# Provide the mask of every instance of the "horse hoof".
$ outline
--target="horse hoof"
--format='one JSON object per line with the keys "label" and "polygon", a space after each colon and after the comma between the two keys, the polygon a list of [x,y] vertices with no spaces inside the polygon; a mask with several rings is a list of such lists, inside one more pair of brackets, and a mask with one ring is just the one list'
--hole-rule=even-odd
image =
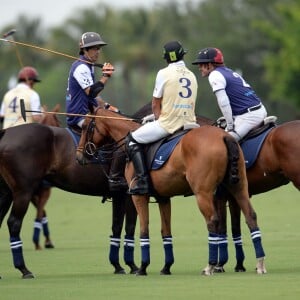
{"label": "horse hoof", "polygon": [[170,275],[173,274],[169,271],[171,270],[166,270],[162,269],[160,272],[160,275]]}
{"label": "horse hoof", "polygon": [[205,267],[201,273],[201,275],[208,276],[209,276],[213,275],[215,266],[211,265],[207,265],[209,266]]}
{"label": "horse hoof", "polygon": [[35,250],[42,250],[42,248],[39,244],[35,244]]}
{"label": "horse hoof", "polygon": [[35,278],[34,275],[30,272],[22,275],[22,279],[31,279]]}
{"label": "horse hoof", "polygon": [[213,272],[214,273],[225,273],[225,270],[223,266],[215,266]]}
{"label": "horse hoof", "polygon": [[236,265],[234,269],[235,272],[246,272],[246,269],[243,264],[243,261],[237,261]]}
{"label": "horse hoof", "polygon": [[117,263],[113,264],[113,265],[115,269],[114,274],[126,274],[125,270],[123,270],[125,269],[121,267],[119,263]]}
{"label": "horse hoof", "polygon": [[257,258],[256,273],[259,274],[266,274],[267,272],[265,267],[264,258],[259,258],[258,260]]}
{"label": "horse hoof", "polygon": [[136,273],[139,269],[134,263],[127,266],[131,267],[130,268],[130,274],[136,274]]}
{"label": "horse hoof", "polygon": [[259,275],[266,274],[267,272],[265,267],[260,267],[258,268],[257,266],[256,271],[256,273]]}
{"label": "horse hoof", "polygon": [[170,269],[171,265],[167,264],[166,264],[160,272],[160,275],[171,275]]}
{"label": "horse hoof", "polygon": [[46,250],[47,249],[51,249],[55,248],[52,242],[46,242],[45,245]]}
{"label": "horse hoof", "polygon": [[135,274],[137,276],[147,276],[147,274],[146,270],[138,269]]}
{"label": "horse hoof", "polygon": [[121,269],[116,270],[115,269],[114,274],[119,274],[123,275],[127,273],[125,271],[122,267]]}
{"label": "horse hoof", "polygon": [[234,269],[235,272],[246,272],[246,268],[243,266],[238,266],[240,267],[236,266]]}

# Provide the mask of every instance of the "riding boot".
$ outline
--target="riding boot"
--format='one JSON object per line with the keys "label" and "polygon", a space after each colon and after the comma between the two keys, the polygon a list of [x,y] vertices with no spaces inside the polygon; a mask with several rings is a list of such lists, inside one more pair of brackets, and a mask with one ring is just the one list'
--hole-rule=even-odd
{"label": "riding boot", "polygon": [[121,152],[116,152],[115,151],[114,156],[111,164],[108,182],[109,184],[109,190],[112,192],[118,192],[121,190],[127,190],[128,186],[126,179],[124,178],[124,174],[125,166],[126,162],[124,156],[122,156]]}
{"label": "riding boot", "polygon": [[126,150],[129,158],[133,163],[133,164],[135,171],[136,184],[133,188],[129,187],[128,193],[132,195],[141,195],[148,194],[150,193],[150,189],[149,176],[147,170],[147,169],[144,158],[143,150],[140,144],[137,143],[132,136],[130,132],[126,138]]}

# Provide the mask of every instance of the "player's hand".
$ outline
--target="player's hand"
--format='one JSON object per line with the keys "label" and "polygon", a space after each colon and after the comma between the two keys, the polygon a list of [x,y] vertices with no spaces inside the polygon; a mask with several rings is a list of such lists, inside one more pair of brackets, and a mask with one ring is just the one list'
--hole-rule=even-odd
{"label": "player's hand", "polygon": [[104,77],[111,77],[114,72],[114,68],[112,64],[108,63],[104,63],[102,70],[102,73]]}

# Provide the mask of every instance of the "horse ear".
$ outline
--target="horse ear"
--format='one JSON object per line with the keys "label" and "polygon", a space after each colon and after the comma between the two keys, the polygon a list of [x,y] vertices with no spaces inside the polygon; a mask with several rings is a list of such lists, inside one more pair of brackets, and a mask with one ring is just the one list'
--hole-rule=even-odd
{"label": "horse ear", "polygon": [[61,107],[62,106],[58,103],[59,104],[56,104],[52,111],[55,112],[59,112]]}
{"label": "horse ear", "polygon": [[42,110],[43,112],[47,112],[48,110],[48,109],[47,105],[42,105]]}

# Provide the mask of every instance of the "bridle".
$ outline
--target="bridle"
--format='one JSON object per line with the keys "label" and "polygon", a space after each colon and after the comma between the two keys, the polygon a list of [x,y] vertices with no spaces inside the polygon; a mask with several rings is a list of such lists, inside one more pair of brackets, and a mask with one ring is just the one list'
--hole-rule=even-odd
{"label": "bridle", "polygon": [[[103,133],[102,134],[98,128],[97,128],[95,119],[91,119],[87,127],[86,138],[86,142],[83,148],[79,148],[77,149],[81,151],[87,155],[94,158],[94,159],[99,160],[102,162],[110,160],[114,159],[113,158],[113,153],[118,151],[118,150],[124,146],[126,136],[117,141],[112,141],[103,145],[99,147],[97,147],[93,141],[93,137],[95,130],[96,130],[99,135],[106,139],[106,138]],[[121,156],[125,155],[124,151],[120,151],[121,155]]]}

